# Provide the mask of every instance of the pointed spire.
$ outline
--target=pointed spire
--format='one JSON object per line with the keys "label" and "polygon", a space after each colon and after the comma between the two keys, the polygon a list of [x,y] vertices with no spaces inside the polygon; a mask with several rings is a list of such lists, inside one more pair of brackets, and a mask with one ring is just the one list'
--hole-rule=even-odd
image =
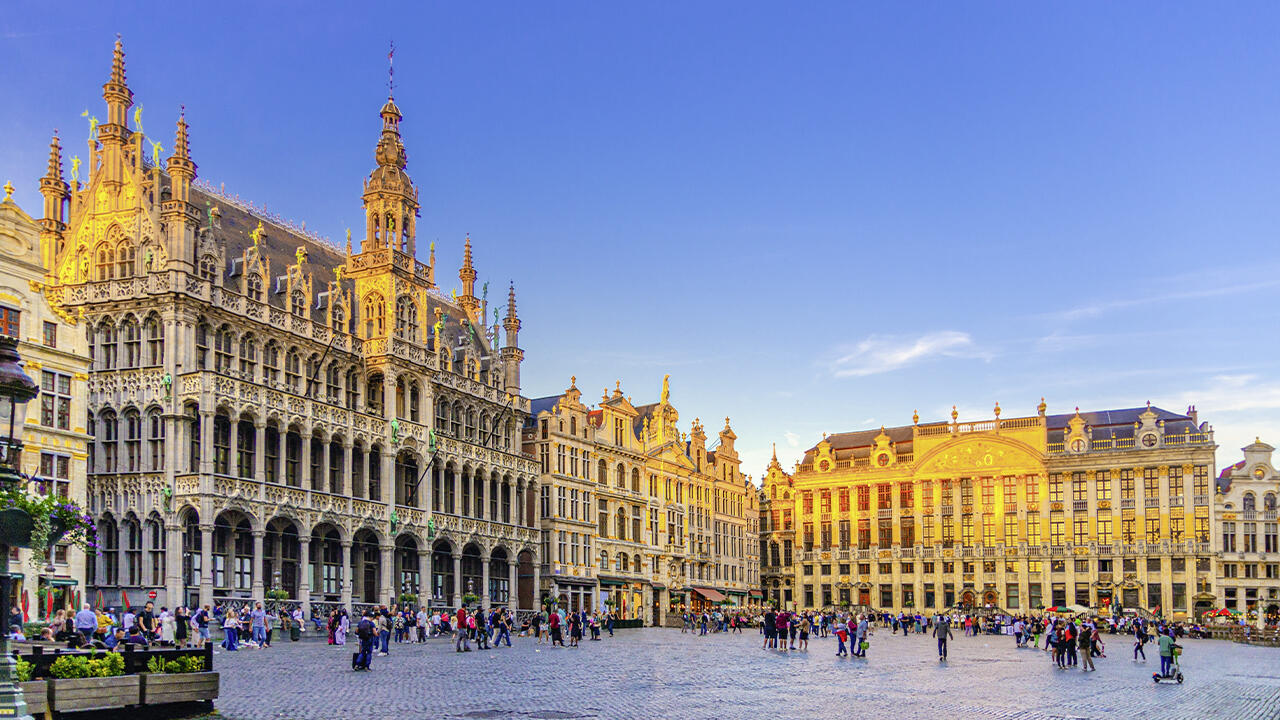
{"label": "pointed spire", "polygon": [[462,283],[461,304],[469,313],[474,314],[478,306],[474,291],[474,285],[477,274],[473,266],[472,246],[468,232],[465,239],[463,264],[459,271],[459,277]]}
{"label": "pointed spire", "polygon": [[509,293],[507,311],[507,318],[511,320],[517,319],[516,300],[515,298],[514,283],[512,282],[509,287]]}
{"label": "pointed spire", "polygon": [[772,444],[772,459],[771,464],[777,464],[778,462],[777,454],[776,449],[776,442]]}
{"label": "pointed spire", "polygon": [[45,179],[61,183],[63,178],[61,150],[60,145],[60,139],[56,132],[51,138],[47,173],[46,171]]}
{"label": "pointed spire", "polygon": [[114,47],[110,83],[126,87],[125,56],[122,45],[122,36],[117,32],[116,41]]}
{"label": "pointed spire", "polygon": [[180,107],[180,116],[177,122],[177,127],[175,139],[174,156],[184,160],[190,160],[188,126],[185,120],[185,105]]}

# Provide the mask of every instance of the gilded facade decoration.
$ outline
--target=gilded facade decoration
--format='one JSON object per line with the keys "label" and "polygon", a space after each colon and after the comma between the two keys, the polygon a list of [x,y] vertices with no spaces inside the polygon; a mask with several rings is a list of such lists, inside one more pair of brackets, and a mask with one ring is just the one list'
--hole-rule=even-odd
{"label": "gilded facade decoration", "polygon": [[1033,417],[1003,418],[998,404],[991,420],[961,423],[954,409],[951,422],[912,425],[824,436],[790,474],[773,457],[762,486],[761,559],[765,599],[779,606],[805,608],[853,606],[886,611],[963,607],[1028,611],[1053,606],[1082,605],[1107,613],[1125,609],[1182,617],[1213,604],[1213,559],[1209,485],[1215,446],[1210,428],[1198,422],[1193,408],[1183,415],[1151,407],[1048,416],[1043,401]]}
{"label": "gilded facade decoration", "polygon": [[[41,253],[41,234],[51,226],[33,220],[11,200],[12,186],[6,182],[4,199],[0,203],[0,334],[16,338],[25,371],[40,386],[40,394],[28,404],[25,426],[17,429],[24,445],[20,459],[21,472],[40,481],[32,491],[54,493],[85,507],[87,462],[86,403],[89,361],[82,322],[72,313],[59,312],[42,296],[48,267]],[[86,558],[84,551],[59,543],[44,563],[33,562],[30,550],[15,550],[18,561],[10,563],[15,577],[11,591],[11,607],[21,607],[24,596],[32,619],[44,617],[50,605],[47,595],[51,590],[54,609],[72,607],[77,592],[83,598]],[[56,197],[67,186],[46,182],[45,186]],[[49,162],[61,164],[56,155]],[[2,429],[7,438],[7,423]]]}
{"label": "gilded facade decoration", "polygon": [[90,507],[98,519],[104,552],[88,569],[88,584],[111,604],[141,602],[154,590],[160,605],[247,601],[267,593],[310,607],[394,602],[408,595],[421,604],[456,605],[469,593],[484,602],[532,607],[537,571],[537,466],[521,452],[517,433],[530,407],[521,394],[515,291],[510,289],[501,326],[484,323],[487,306],[474,298],[470,238],[461,277],[464,295],[454,300],[434,285],[435,267],[415,259],[419,193],[407,173],[399,107],[390,96],[382,107],[374,167],[361,190],[367,225],[355,252],[349,239],[345,249],[198,181],[186,116],[178,117],[171,156],[162,164],[144,153],[144,134],[127,123],[133,96],[125,78],[123,49],[118,42],[103,95],[108,112],[88,142],[85,181],[62,181],[59,144],[52,145],[39,245],[51,271],[42,279],[44,295],[66,316],[84,318],[76,336],[93,354],[87,379]]}
{"label": "gilded facade decoration", "polygon": [[583,403],[575,379],[563,394],[535,399],[524,433],[524,446],[538,457],[543,478],[539,512],[542,521],[543,591],[571,608],[610,609],[625,619],[638,619],[648,624],[663,624],[683,608],[697,609],[726,600],[737,606],[750,604],[759,579],[757,526],[759,495],[753,482],[742,474],[729,418],[710,448],[701,422],[695,419],[687,434],[678,429],[679,412],[670,403],[669,377],[664,379],[659,403],[634,406],[618,385],[592,408]]}

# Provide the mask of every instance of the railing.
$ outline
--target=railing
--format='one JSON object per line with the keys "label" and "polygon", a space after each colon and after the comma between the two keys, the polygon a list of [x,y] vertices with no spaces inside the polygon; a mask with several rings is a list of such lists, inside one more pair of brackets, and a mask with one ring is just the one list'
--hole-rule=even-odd
{"label": "railing", "polygon": [[1088,512],[1088,500],[1074,500],[1073,503],[1073,512]]}
{"label": "railing", "polygon": [[1146,497],[1144,500],[1144,508],[1158,508],[1160,505],[1160,501],[1158,497],[1154,498],[1150,497]]}
{"label": "railing", "polygon": [[1135,509],[1135,498],[1121,498],[1121,509]]}

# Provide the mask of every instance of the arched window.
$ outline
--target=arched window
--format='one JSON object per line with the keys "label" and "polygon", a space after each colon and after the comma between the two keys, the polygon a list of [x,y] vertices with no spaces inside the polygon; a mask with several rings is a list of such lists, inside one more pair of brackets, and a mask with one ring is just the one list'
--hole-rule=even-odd
{"label": "arched window", "polygon": [[410,341],[417,342],[417,305],[410,296],[402,295],[396,300],[396,322],[395,331],[397,336]]}
{"label": "arched window", "polygon": [[1256,511],[1256,500],[1253,493],[1247,493],[1243,496],[1242,505],[1242,511]]}
{"label": "arched window", "polygon": [[164,469],[165,453],[164,449],[165,443],[165,425],[161,412],[158,408],[154,408],[149,411],[147,416],[148,434],[148,453],[150,464],[149,471],[157,472]]}
{"label": "arched window", "polygon": [[136,368],[140,366],[141,356],[141,339],[139,326],[135,318],[130,314],[121,323],[121,332],[124,348],[124,361],[121,368]]}
{"label": "arched window", "polygon": [[631,475],[631,489],[636,492],[641,492],[641,478],[638,468],[632,468]]}
{"label": "arched window", "polygon": [[285,358],[285,367],[284,372],[286,385],[289,390],[296,393],[299,389],[300,385],[301,369],[301,360],[296,348],[290,348]]}
{"label": "arched window", "polygon": [[233,333],[228,325],[224,325],[216,332],[214,351],[215,358],[214,367],[217,372],[224,373],[230,371],[232,364],[232,355]]}
{"label": "arched window", "polygon": [[114,279],[115,271],[115,254],[113,249],[109,245],[103,244],[98,247],[96,254],[97,258],[96,267],[96,280],[103,281]]}
{"label": "arched window", "polygon": [[419,409],[421,397],[421,393],[417,382],[413,382],[410,387],[409,394],[409,419],[414,422],[419,422],[420,418],[420,411]]}
{"label": "arched window", "polygon": [[254,379],[256,373],[257,357],[257,343],[252,334],[247,334],[240,339],[239,356],[239,368],[241,377],[250,380]]}
{"label": "arched window", "polygon": [[334,404],[338,403],[341,397],[341,372],[336,361],[330,363],[326,373],[326,394],[329,402]]}
{"label": "arched window", "polygon": [[215,282],[217,278],[217,267],[218,263],[216,258],[212,255],[204,255],[199,262],[199,274],[202,279],[211,282]]}
{"label": "arched window", "polygon": [[144,324],[144,333],[146,340],[146,365],[150,367],[162,365],[164,356],[164,327],[157,315],[151,314],[147,318]]}
{"label": "arched window", "polygon": [[261,301],[263,293],[263,281],[261,276],[256,270],[247,272],[245,278],[246,296],[255,301]]}
{"label": "arched window", "polygon": [[1273,493],[1266,493],[1264,496],[1264,510],[1268,511],[1272,511],[1276,510],[1277,504],[1277,496]]}
{"label": "arched window", "polygon": [[448,431],[448,425],[450,413],[450,407],[447,399],[441,398],[438,403],[435,422],[436,430],[443,433]]}
{"label": "arched window", "polygon": [[274,341],[269,341],[264,347],[262,355],[263,375],[263,381],[269,386],[273,386],[279,381],[280,373],[280,350],[278,344]]}
{"label": "arched window", "polygon": [[100,330],[100,345],[101,351],[99,355],[101,359],[102,369],[110,370],[116,368],[117,350],[117,340],[116,329],[110,320],[106,320]]}
{"label": "arched window", "polygon": [[195,336],[196,362],[197,368],[203,370],[208,368],[208,355],[211,331],[209,326],[203,319],[196,325]]}
{"label": "arched window", "polygon": [[119,430],[118,419],[114,411],[108,410],[103,412],[100,419],[101,429],[101,442],[103,455],[102,460],[102,468],[104,472],[112,473],[117,471],[118,443]]}
{"label": "arched window", "polygon": [[343,306],[338,304],[333,304],[331,308],[331,329],[335,332],[347,332],[345,310]]}
{"label": "arched window", "polygon": [[303,293],[300,288],[295,288],[290,295],[290,312],[295,316],[301,318],[306,317],[306,301]]}
{"label": "arched window", "polygon": [[627,520],[625,508],[619,507],[616,513],[616,522],[615,526],[616,532],[616,538],[620,540],[627,540],[628,536],[627,531]]}
{"label": "arched window", "polygon": [[121,279],[131,277],[135,274],[135,266],[136,252],[135,247],[132,242],[126,240],[120,242],[117,246],[116,251],[117,277]]}
{"label": "arched window", "polygon": [[597,481],[604,484],[607,484],[607,464],[605,460],[602,459],[598,461],[597,477]]}
{"label": "arched window", "polygon": [[357,371],[353,369],[348,371],[346,375],[346,408],[353,410],[357,409],[359,401],[359,389],[358,385],[359,379],[359,375]]}
{"label": "arched window", "polygon": [[369,293],[364,299],[362,308],[366,338],[378,337],[384,334],[385,324],[385,304],[381,296],[377,293]]}
{"label": "arched window", "polygon": [[620,462],[616,468],[615,482],[617,487],[621,489],[626,489],[626,477],[624,465]]}
{"label": "arched window", "polygon": [[464,414],[463,406],[459,401],[454,402],[450,416],[450,433],[455,437],[460,437],[462,430],[462,422]]}
{"label": "arched window", "polygon": [[141,446],[142,428],[141,418],[136,410],[128,410],[125,414],[125,459],[124,472],[136,472],[141,471]]}
{"label": "arched window", "polygon": [[630,572],[630,564],[629,557],[624,553],[619,553],[620,567],[621,572]]}
{"label": "arched window", "polygon": [[466,424],[466,438],[469,440],[474,440],[476,435],[476,410],[472,407],[467,407],[465,416]]}

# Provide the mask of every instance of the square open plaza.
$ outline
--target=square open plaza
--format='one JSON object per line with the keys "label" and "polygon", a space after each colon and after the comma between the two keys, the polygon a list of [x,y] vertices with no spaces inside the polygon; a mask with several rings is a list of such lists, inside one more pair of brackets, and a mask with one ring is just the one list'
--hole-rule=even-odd
{"label": "square open plaza", "polygon": [[[584,347],[548,353],[582,328],[528,323],[529,304],[546,324],[582,309],[543,310],[541,297],[576,269],[486,278],[485,262],[519,273],[512,247],[467,233],[439,243],[459,264],[437,260],[436,211],[408,169],[416,83],[397,84],[395,48],[367,107],[360,130],[331,126],[327,141],[373,147],[358,171],[341,178],[360,222],[338,243],[201,177],[201,112],[184,108],[143,127],[142,90],[129,82],[124,39],[105,36],[94,86],[56,83],[91,105],[79,118],[44,117],[39,167],[6,183],[0,218],[0,392],[5,408],[0,608],[9,629],[0,666],[0,716],[88,717],[94,711],[218,714],[231,720],[362,718],[683,718],[838,717],[1068,719],[1136,718],[1280,718],[1280,476],[1265,422],[1230,448],[1191,392],[1166,402],[1066,385],[1078,398],[1125,398],[1056,408],[1036,394],[968,413],[937,400],[931,413],[882,401],[879,419],[850,408],[831,434],[753,406],[794,404],[813,414],[836,382],[907,369],[926,355],[944,367],[984,357],[963,333],[931,334],[896,350],[882,334],[842,351],[823,384],[798,394],[755,392],[747,403],[713,379],[681,384],[700,361],[639,362],[631,380]],[[612,292],[612,275],[583,286],[582,300],[617,302],[638,348],[674,318],[666,279],[636,303]],[[583,393],[578,377],[610,376],[603,394]],[[262,107],[281,133],[300,118]],[[1233,412],[1276,393],[1246,391]],[[152,92],[199,94],[200,81]],[[697,320],[700,335],[718,332],[712,315]],[[89,134],[51,130],[85,121]],[[427,161],[415,173],[445,173]]]}

